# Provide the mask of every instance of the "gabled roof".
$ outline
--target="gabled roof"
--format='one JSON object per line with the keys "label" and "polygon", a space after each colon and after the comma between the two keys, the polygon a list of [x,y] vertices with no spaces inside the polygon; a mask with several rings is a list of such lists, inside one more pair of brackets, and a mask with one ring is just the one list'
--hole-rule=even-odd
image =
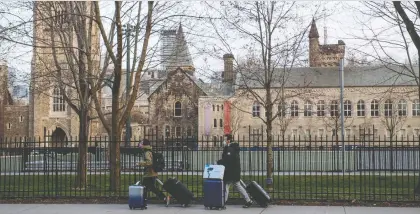
{"label": "gabled roof", "polygon": [[187,72],[182,69],[183,68],[178,67],[178,68],[170,72],[168,72],[168,74],[165,80],[164,80],[157,86],[155,90],[151,91],[151,92],[147,99],[149,100],[152,95],[154,95],[154,93],[163,87],[163,86],[168,80],[170,76],[178,72],[181,72],[191,80],[200,90],[207,95],[207,94],[206,90],[204,90],[205,88],[201,82],[195,78],[187,73]]}
{"label": "gabled roof", "polygon": [[[390,86],[415,86],[416,84],[415,80],[410,72],[405,67],[397,66],[369,66],[365,67],[344,67],[344,87],[367,87]],[[285,72],[283,69],[278,69],[274,72],[272,84],[272,87],[281,87],[284,78],[284,87],[292,88],[301,87],[339,87],[339,67],[303,67],[301,68],[293,68]],[[241,74],[236,83],[239,88],[243,87],[256,88],[263,88],[263,82],[260,77],[263,72],[257,72],[249,72],[249,74],[240,73]],[[418,67],[415,65],[414,71],[418,73]]]}

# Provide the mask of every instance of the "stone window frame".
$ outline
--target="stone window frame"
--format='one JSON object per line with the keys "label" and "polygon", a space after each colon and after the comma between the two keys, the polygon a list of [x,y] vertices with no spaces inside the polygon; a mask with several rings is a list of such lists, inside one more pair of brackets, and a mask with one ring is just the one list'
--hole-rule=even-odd
{"label": "stone window frame", "polygon": [[7,124],[7,129],[10,130],[11,130],[12,124],[10,123]]}
{"label": "stone window frame", "polygon": [[339,116],[339,112],[338,101],[336,100],[332,100],[330,104],[330,115],[331,117],[335,117]]}
{"label": "stone window frame", "polygon": [[171,136],[171,127],[168,125],[166,125],[165,128],[165,135],[167,138]]}
{"label": "stone window frame", "polygon": [[384,116],[387,117],[392,117],[393,113],[392,110],[393,112],[393,103],[391,99],[387,99],[384,103]]}
{"label": "stone window frame", "polygon": [[344,103],[343,108],[344,112],[343,112],[345,117],[351,117],[352,115],[352,102],[349,100],[345,100]]}
{"label": "stone window frame", "polygon": [[287,102],[283,102],[279,104],[278,107],[278,116],[281,117],[286,117],[287,113]]}
{"label": "stone window frame", "polygon": [[312,117],[312,102],[310,100],[306,100],[304,104],[304,117]]}
{"label": "stone window frame", "polygon": [[357,112],[357,116],[360,117],[364,117],[366,114],[366,108],[365,101],[363,100],[359,100],[356,105]]}
{"label": "stone window frame", "polygon": [[177,137],[181,137],[182,135],[182,127],[180,126],[176,126],[175,129],[175,136]]}
{"label": "stone window frame", "polygon": [[213,128],[217,128],[217,119],[214,118],[213,124]]}
{"label": "stone window frame", "polygon": [[223,120],[224,119],[219,119],[219,124],[220,128],[223,128],[224,127]]}
{"label": "stone window frame", "polygon": [[294,100],[291,103],[291,117],[299,117],[299,105],[298,101]]}
{"label": "stone window frame", "polygon": [[372,100],[370,104],[371,106],[370,112],[371,117],[378,117],[380,116],[379,105],[379,101],[375,99],[373,100]]}
{"label": "stone window frame", "polygon": [[21,114],[19,117],[19,122],[23,122],[24,118]]}
{"label": "stone window frame", "polygon": [[[179,101],[175,101],[173,111],[174,109],[173,113],[174,117],[182,117],[182,103]],[[179,107],[177,107],[177,104],[179,104]],[[180,112],[177,112],[178,111]],[[180,114],[177,114],[178,113]]]}
{"label": "stone window frame", "polygon": [[420,101],[417,99],[415,99],[412,103],[412,116],[420,116]]}
{"label": "stone window frame", "polygon": [[324,117],[325,115],[325,101],[323,100],[319,100],[316,105],[317,107],[317,116],[320,117]]}
{"label": "stone window frame", "polygon": [[260,117],[260,111],[261,113],[260,109],[261,111],[260,103],[256,101],[256,102],[253,103],[252,110],[252,117]]}
{"label": "stone window frame", "polygon": [[67,111],[66,110],[66,103],[64,99],[64,95],[61,91],[59,87],[54,87],[52,91],[52,112],[58,113]]}
{"label": "stone window frame", "polygon": [[398,116],[407,116],[408,114],[408,105],[406,100],[402,99],[398,101],[398,106],[397,104],[398,110]]}

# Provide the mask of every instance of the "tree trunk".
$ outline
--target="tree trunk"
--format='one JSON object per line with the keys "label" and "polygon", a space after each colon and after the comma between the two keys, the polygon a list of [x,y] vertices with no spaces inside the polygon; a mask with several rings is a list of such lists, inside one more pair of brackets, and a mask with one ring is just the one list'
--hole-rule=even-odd
{"label": "tree trunk", "polygon": [[87,108],[83,107],[80,112],[79,135],[79,142],[78,140],[79,145],[78,150],[79,154],[78,167],[78,173],[76,178],[76,182],[77,188],[83,189],[86,188],[87,178],[87,151],[88,129],[88,113]]}
{"label": "tree trunk", "polygon": [[266,118],[267,126],[266,130],[267,136],[267,187],[270,192],[273,188],[273,176],[272,178],[273,170],[273,163],[272,138],[272,116],[273,118],[272,111],[271,90],[271,88],[267,86],[266,91],[266,99],[267,103],[266,110]]}
{"label": "tree trunk", "polygon": [[119,127],[120,111],[120,86],[121,82],[123,49],[122,47],[123,39],[121,17],[121,2],[115,2],[116,14],[115,13],[116,21],[117,43],[117,50],[116,59],[114,65],[114,81],[112,89],[112,120],[110,142],[110,183],[110,188],[112,192],[117,193],[120,189],[120,148],[121,132]]}

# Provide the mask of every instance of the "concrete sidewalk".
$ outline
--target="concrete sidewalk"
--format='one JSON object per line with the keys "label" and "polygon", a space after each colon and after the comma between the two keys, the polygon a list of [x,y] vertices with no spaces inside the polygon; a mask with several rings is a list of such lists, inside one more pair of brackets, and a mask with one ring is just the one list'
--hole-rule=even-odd
{"label": "concrete sidewalk", "polygon": [[420,208],[380,207],[351,207],[329,206],[271,206],[267,208],[252,207],[247,209],[242,208],[241,206],[229,205],[226,210],[221,211],[213,210],[205,210],[203,205],[192,205],[191,207],[185,208],[176,205],[172,205],[169,207],[165,207],[162,205],[149,205],[148,210],[129,210],[128,205],[114,204],[0,204],[0,213],[3,214],[81,214],[85,213],[90,214],[98,214],[111,213],[120,214],[137,212],[140,213],[167,214],[177,214],[214,213],[225,212],[223,213],[252,214],[327,214],[331,213],[336,214],[394,214],[398,213],[409,214],[420,214]]}

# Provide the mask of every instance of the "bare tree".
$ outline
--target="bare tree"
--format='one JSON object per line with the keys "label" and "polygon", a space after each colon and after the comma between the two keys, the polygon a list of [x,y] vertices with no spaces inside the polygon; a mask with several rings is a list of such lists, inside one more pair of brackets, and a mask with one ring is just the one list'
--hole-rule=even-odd
{"label": "bare tree", "polygon": [[[326,111],[329,112],[329,115],[323,117],[323,121],[325,126],[327,130],[331,130],[332,132],[332,137],[335,138],[336,145],[338,145],[341,134],[339,134],[341,131],[341,111],[339,102],[337,99],[333,99],[326,107]],[[346,104],[351,101],[345,100],[344,103],[344,129],[348,129],[346,128],[352,127],[353,122],[352,111],[354,109],[346,109]],[[351,106],[351,103],[348,104]]]}
{"label": "bare tree", "polygon": [[230,124],[229,124],[231,129],[231,133],[234,137],[236,134],[243,125],[242,126],[242,122],[244,118],[244,113],[238,109],[235,108],[231,108],[230,117]]}
{"label": "bare tree", "polygon": [[[360,41],[361,47],[356,47],[354,51],[356,51],[386,67],[395,75],[395,79],[402,78],[406,79],[412,83],[417,87],[417,95],[420,99],[420,76],[419,72],[420,42],[420,27],[418,21],[420,17],[420,2],[407,2],[401,3],[400,1],[388,2],[377,2],[370,1],[363,2],[361,6],[352,9],[361,13],[366,19],[358,18],[363,16],[354,17],[362,27],[363,33],[352,36]],[[380,21],[385,24],[379,28],[368,25],[374,21]],[[414,191],[416,194],[420,194],[420,176],[417,185]],[[402,60],[394,54],[403,54],[405,59]],[[368,51],[365,47],[370,47],[373,51]]]}

